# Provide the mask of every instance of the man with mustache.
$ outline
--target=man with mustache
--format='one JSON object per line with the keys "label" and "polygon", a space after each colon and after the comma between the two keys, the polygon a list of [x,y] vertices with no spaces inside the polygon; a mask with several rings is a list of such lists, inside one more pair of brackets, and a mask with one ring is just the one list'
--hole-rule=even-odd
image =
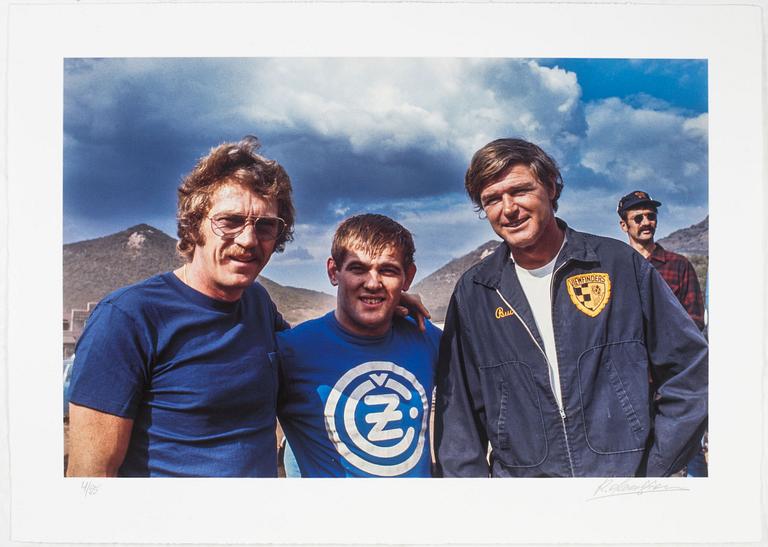
{"label": "man with mustache", "polygon": [[[456,285],[448,310],[438,366],[435,441],[438,473],[444,476],[479,477],[669,476],[682,468],[696,449],[707,418],[707,343],[657,271],[642,256],[620,241],[575,231],[555,215],[564,182],[555,161],[539,147],[522,139],[498,139],[479,149],[473,157],[465,177],[466,190],[477,209],[485,214],[492,228],[503,240],[495,252],[467,271]],[[654,379],[655,393],[650,389],[649,376]]]}
{"label": "man with mustache", "polygon": [[620,227],[628,236],[629,244],[652,264],[665,280],[688,313],[700,329],[704,330],[704,309],[703,298],[696,272],[689,260],[681,255],[667,250],[654,241],[658,215],[657,209],[661,206],[661,202],[654,200],[644,191],[633,191],[620,199],[617,209],[620,219]]}
{"label": "man with mustache", "polygon": [[337,287],[337,309],[320,318],[311,320],[278,335],[282,374],[278,412],[279,419],[294,454],[302,477],[431,477],[430,443],[428,429],[440,331],[426,321],[423,333],[415,322],[398,316],[396,309],[416,272],[414,243],[409,231],[389,217],[375,214],[364,214],[348,218],[340,224],[334,236],[327,271],[331,284]]}
{"label": "man with mustache", "polygon": [[[681,255],[667,250],[653,240],[657,226],[658,210],[662,203],[652,199],[646,191],[634,191],[621,198],[616,209],[620,217],[620,227],[628,236],[629,244],[652,264],[670,287],[677,298],[701,331],[705,328],[703,298],[696,272],[689,260]],[[703,449],[697,452],[687,466],[687,476],[708,476],[706,457]]]}
{"label": "man with mustache", "polygon": [[291,184],[286,171],[276,162],[256,154],[259,144],[255,137],[245,137],[241,142],[221,144],[200,160],[178,189],[178,250],[186,263],[180,268],[115,291],[102,300],[92,314],[77,346],[71,383],[69,476],[210,477],[274,477],[277,473],[275,429],[277,382],[275,333],[288,327],[263,287],[254,281],[275,250],[280,252],[292,237],[294,218]]}

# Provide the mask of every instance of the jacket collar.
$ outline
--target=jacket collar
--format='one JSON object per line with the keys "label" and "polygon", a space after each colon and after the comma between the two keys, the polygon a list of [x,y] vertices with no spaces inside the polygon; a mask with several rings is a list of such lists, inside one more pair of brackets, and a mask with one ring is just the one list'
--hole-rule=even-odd
{"label": "jacket collar", "polygon": [[[587,238],[587,234],[571,229],[563,220],[556,218],[558,225],[565,230],[566,242],[557,260],[555,269],[568,261],[597,262],[598,258],[597,254]],[[513,262],[509,248],[506,242],[501,242],[492,254],[479,264],[473,276],[473,281],[494,289],[500,288],[502,273],[506,265]]]}

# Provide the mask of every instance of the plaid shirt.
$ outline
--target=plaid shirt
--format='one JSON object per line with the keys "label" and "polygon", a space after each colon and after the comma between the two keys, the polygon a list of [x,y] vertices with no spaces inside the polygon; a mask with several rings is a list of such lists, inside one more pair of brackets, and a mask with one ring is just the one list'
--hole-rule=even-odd
{"label": "plaid shirt", "polygon": [[702,293],[696,273],[690,262],[683,256],[673,252],[667,251],[657,242],[655,248],[649,259],[651,263],[662,276],[673,292],[694,321],[701,331],[704,327],[704,309]]}

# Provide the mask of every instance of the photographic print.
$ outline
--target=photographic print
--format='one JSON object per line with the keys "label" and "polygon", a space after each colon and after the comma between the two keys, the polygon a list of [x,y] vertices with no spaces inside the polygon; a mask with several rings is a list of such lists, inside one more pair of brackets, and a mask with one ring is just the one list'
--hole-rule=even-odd
{"label": "photographic print", "polygon": [[[336,308],[335,291],[325,272],[334,230],[346,218],[361,214],[385,214],[413,233],[417,272],[411,292],[421,294],[436,326],[443,327],[450,298],[459,277],[501,242],[464,192],[464,174],[474,151],[497,138],[514,137],[534,143],[554,157],[565,183],[556,212],[572,229],[626,240],[617,210],[621,196],[643,191],[652,208],[659,204],[659,223],[637,225],[642,241],[652,229],[664,250],[685,253],[699,269],[692,275],[670,264],[671,283],[703,329],[708,247],[708,148],[707,61],[694,59],[284,58],[246,59],[64,59],[64,365],[66,402],[74,347],[95,304],[114,291],[177,268],[184,262],[176,251],[176,187],[195,162],[218,144],[254,134],[262,144],[258,152],[279,162],[291,177],[296,216],[293,238],[269,259],[260,278],[280,312],[293,327]],[[396,396],[399,418],[378,425],[380,398],[347,437],[344,424],[318,428],[321,436],[344,436],[326,458],[349,449],[347,474],[397,476],[413,469],[404,462],[424,459],[422,475],[429,475],[429,406],[415,408],[384,387],[381,397]],[[235,465],[192,468],[146,464],[133,439],[120,473],[180,476],[199,473],[248,475],[253,472]],[[147,382],[133,435],[147,427],[151,453],[156,430],[140,424],[145,413],[158,421],[162,388]],[[637,469],[613,470],[600,463],[577,470],[543,466],[536,475],[637,474]],[[88,382],[76,401],[123,415],[122,410],[90,398],[98,386]],[[596,430],[628,427],[619,415],[618,420],[594,422]],[[279,430],[279,475],[284,475],[285,441]],[[204,452],[224,461],[223,446],[211,445]],[[321,392],[339,379],[334,376],[307,390]],[[336,473],[309,463],[309,474]],[[609,413],[613,398],[593,402]],[[432,400],[420,383],[413,394]],[[420,432],[400,449],[409,429]],[[589,314],[597,315],[603,308],[588,308],[571,296]],[[156,357],[156,369],[175,358]],[[296,425],[298,442],[308,426]],[[224,416],[228,410],[216,407],[209,411]],[[113,385],[103,396],[117,397]],[[391,432],[376,437],[379,426]],[[410,428],[409,409],[417,413]],[[184,420],[183,411],[168,420]]]}
{"label": "photographic print", "polygon": [[[249,543],[253,542],[472,543],[752,541],[760,538],[761,435],[743,437],[732,424],[760,415],[759,306],[743,310],[725,289],[737,257],[745,262],[743,284],[763,295],[758,256],[748,246],[760,241],[761,212],[760,33],[753,9],[711,6],[505,5],[480,4],[124,5],[96,5],[16,6],[10,11],[8,82],[8,401],[11,490],[10,530],[13,541]],[[217,372],[189,387],[211,395],[204,403],[238,408],[248,421],[262,409],[289,414],[296,408],[278,408],[275,355],[293,342],[278,335],[287,321],[298,336],[320,336],[301,327],[335,320],[340,333],[374,334],[400,293],[420,294],[436,329],[466,349],[468,331],[489,335],[498,325],[510,338],[478,338],[480,383],[462,379],[463,394],[481,393],[490,417],[462,414],[439,391],[465,373],[461,365],[439,380],[434,404],[429,369],[410,371],[388,356],[386,368],[352,368],[320,385],[317,427],[342,476],[377,476],[379,481],[290,480],[284,435],[295,449],[300,474],[320,473],[307,459],[295,429],[265,430],[264,452],[154,452],[164,473],[148,472],[147,439],[160,427],[167,439],[185,434],[187,425],[166,415],[147,421],[135,396],[86,400],[94,379],[77,375],[78,341],[109,330],[122,334],[101,347],[120,364],[134,351],[166,349],[142,333],[128,309],[105,311],[104,297],[161,276],[180,291],[198,287],[237,300],[256,277],[262,287],[247,300],[262,308],[269,326],[247,351],[258,351],[269,374],[247,377],[259,393],[246,401],[233,396],[231,376]],[[647,273],[656,247],[684,258],[699,284],[700,307],[688,311],[683,290],[675,301],[631,301],[614,268],[557,270],[563,289],[550,297],[569,340],[557,348],[564,361],[577,354],[580,376],[556,378],[553,366],[535,380],[551,390],[509,391],[529,381],[510,352],[546,352],[545,330],[509,291],[470,292],[477,284],[464,274],[507,254],[524,269],[539,267],[527,236],[548,233],[547,245],[566,250],[586,234],[617,251],[602,262]],[[615,370],[614,360],[671,339],[679,318],[687,334],[707,326],[710,369],[680,376],[698,396],[683,419],[667,422],[707,449],[643,459],[652,386]],[[349,217],[403,227],[412,234],[413,256],[346,244],[361,257],[353,268],[390,256],[396,283],[356,300],[349,298],[348,254],[332,256],[334,237]],[[208,157],[281,168],[265,179],[280,187],[284,172],[290,178],[294,211],[235,185],[216,187],[207,197],[211,215],[199,217],[193,204],[179,212],[178,192]],[[82,466],[72,474],[72,442],[88,447],[88,435],[73,439],[70,399],[77,406],[133,418],[114,427],[127,458],[107,458],[110,473],[134,478],[107,479]],[[632,315],[632,306],[665,311],[647,340],[597,353],[583,325]],[[487,180],[473,178],[473,157],[496,141],[544,153],[542,165]],[[190,403],[169,384],[151,399],[172,412]],[[677,517],[640,531],[635,520],[661,511]],[[689,458],[702,456],[709,476],[687,477]],[[209,249],[203,265],[183,260],[184,249]],[[145,369],[100,384],[136,385]],[[248,255],[230,250],[248,236],[260,243]],[[174,317],[187,330],[203,315],[183,312]],[[437,345],[424,344],[423,361],[436,367]],[[701,401],[709,402],[708,438],[703,439]],[[43,224],[26,228],[24,212],[32,208]],[[613,467],[593,465],[588,455],[600,453]],[[555,163],[563,184],[539,168]],[[727,372],[730,362],[745,363],[739,377]],[[521,184],[537,207],[512,191]],[[209,339],[224,348],[231,331]],[[662,271],[650,277],[676,289]],[[387,480],[433,474],[444,479]],[[745,500],[723,510],[721,499]],[[23,240],[28,233],[40,234],[34,246]],[[741,189],[738,207],[730,207],[736,187]],[[542,416],[543,433],[528,427]],[[255,460],[266,471],[249,475]],[[479,480],[487,475],[519,480]],[[160,513],[163,524],[145,524]],[[496,452],[482,453],[486,439]]]}

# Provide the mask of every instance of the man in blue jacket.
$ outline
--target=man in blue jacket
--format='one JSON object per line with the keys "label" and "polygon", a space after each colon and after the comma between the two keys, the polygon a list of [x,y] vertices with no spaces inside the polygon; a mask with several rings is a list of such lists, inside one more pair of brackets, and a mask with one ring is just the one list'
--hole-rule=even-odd
{"label": "man in blue jacket", "polygon": [[457,284],[449,306],[438,366],[435,438],[438,473],[444,476],[485,477],[669,476],[682,468],[696,449],[707,420],[707,342],[657,271],[640,255],[620,241],[574,231],[554,215],[563,184],[556,162],[537,146],[521,139],[498,139],[476,152],[465,176],[466,189],[475,206],[486,215],[492,228],[504,240],[494,253],[466,272]]}

